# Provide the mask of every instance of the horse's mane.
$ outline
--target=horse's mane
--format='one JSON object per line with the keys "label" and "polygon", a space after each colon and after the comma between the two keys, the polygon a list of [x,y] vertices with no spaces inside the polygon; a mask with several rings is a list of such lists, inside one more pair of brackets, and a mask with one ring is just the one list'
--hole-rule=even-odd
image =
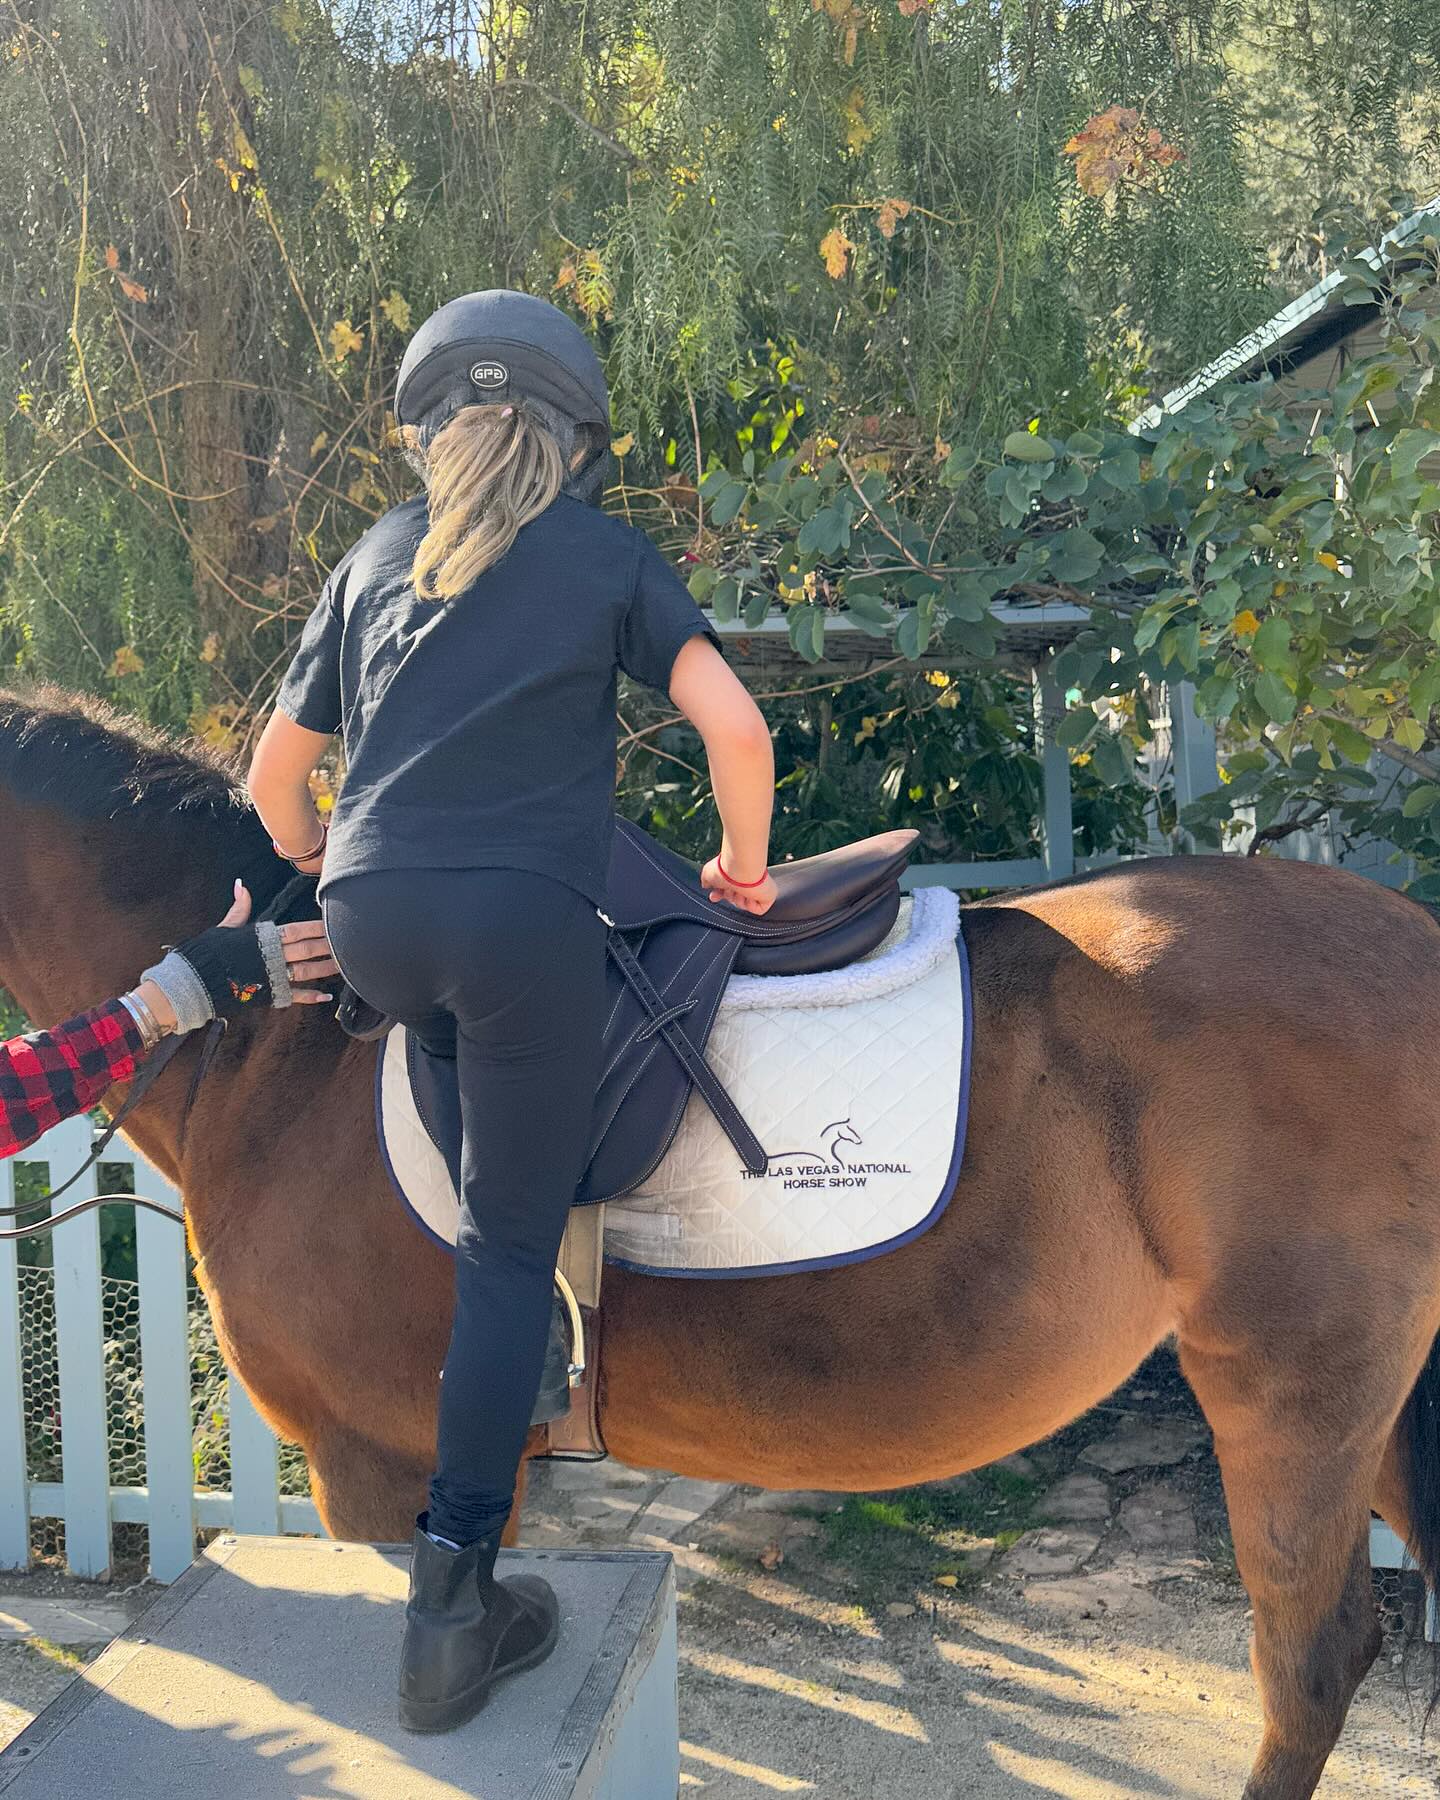
{"label": "horse's mane", "polygon": [[21,804],[47,808],[72,821],[132,822],[159,843],[183,839],[196,848],[200,839],[235,865],[228,873],[245,877],[258,898],[275,885],[280,870],[241,784],[235,763],[194,740],[178,740],[123,714],[103,701],[44,684],[24,689],[0,689],[0,781]]}
{"label": "horse's mane", "polygon": [[46,685],[27,690],[0,689],[0,778],[21,801],[50,807],[76,819],[108,818],[133,808],[222,815],[246,810],[247,803],[234,766],[200,743],[175,740],[97,699]]}

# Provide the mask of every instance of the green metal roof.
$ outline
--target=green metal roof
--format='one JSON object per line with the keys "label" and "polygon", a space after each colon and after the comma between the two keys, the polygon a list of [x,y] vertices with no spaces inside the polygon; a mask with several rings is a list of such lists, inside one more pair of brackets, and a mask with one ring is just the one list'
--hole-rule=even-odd
{"label": "green metal roof", "polygon": [[[1192,401],[1232,378],[1249,379],[1278,364],[1295,367],[1361,328],[1373,315],[1373,306],[1346,304],[1341,292],[1348,278],[1337,269],[1168,393],[1135,421],[1132,431],[1150,430],[1164,415],[1179,413]],[[1406,255],[1426,234],[1440,236],[1440,200],[1438,196],[1390,230],[1378,243],[1360,252],[1357,257],[1379,273],[1412,261]]]}

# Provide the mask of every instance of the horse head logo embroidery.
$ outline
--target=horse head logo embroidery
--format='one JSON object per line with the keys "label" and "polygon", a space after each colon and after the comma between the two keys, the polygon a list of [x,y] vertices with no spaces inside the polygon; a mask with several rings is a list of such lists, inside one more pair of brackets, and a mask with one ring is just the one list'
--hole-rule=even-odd
{"label": "horse head logo embroidery", "polygon": [[844,1168],[848,1166],[840,1151],[841,1144],[860,1146],[863,1140],[848,1117],[828,1124],[819,1135],[825,1150],[792,1150],[771,1154],[767,1159],[769,1164],[800,1162],[823,1164]]}

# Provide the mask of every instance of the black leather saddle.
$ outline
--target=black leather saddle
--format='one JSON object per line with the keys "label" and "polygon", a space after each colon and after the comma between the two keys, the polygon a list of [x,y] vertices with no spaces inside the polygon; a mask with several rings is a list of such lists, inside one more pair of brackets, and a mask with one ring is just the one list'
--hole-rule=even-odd
{"label": "black leather saddle", "polygon": [[[618,819],[607,887],[609,1013],[593,1123],[591,1158],[575,1203],[599,1203],[632,1191],[656,1168],[675,1139],[692,1087],[702,1094],[748,1169],[763,1173],[768,1156],[708,1063],[704,1051],[731,974],[791,975],[833,970],[864,956],[884,939],[896,919],[900,898],[899,878],[919,834],[912,830],[891,831],[818,856],[775,866],[771,872],[780,894],[771,910],[760,917],[707,899],[695,868],[628,821]],[[419,1115],[459,1186],[461,1128],[454,1060],[425,1051],[411,1033],[406,1044],[411,1080]]]}

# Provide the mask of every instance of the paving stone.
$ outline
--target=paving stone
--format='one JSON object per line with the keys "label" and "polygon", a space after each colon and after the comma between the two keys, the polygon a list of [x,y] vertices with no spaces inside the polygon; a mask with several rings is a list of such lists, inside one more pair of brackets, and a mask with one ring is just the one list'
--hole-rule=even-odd
{"label": "paving stone", "polygon": [[745,1510],[766,1513],[832,1513],[841,1510],[845,1502],[846,1495],[824,1491],[803,1491],[762,1490],[742,1496],[742,1505]]}
{"label": "paving stone", "polygon": [[1007,1573],[1025,1576],[1055,1576],[1072,1574],[1099,1546],[1101,1533],[1081,1528],[1044,1529],[1026,1532],[1005,1555],[1004,1568]]}
{"label": "paving stone", "polygon": [[41,1598],[22,1593],[0,1593],[0,1642],[38,1637],[66,1646],[106,1644],[129,1627],[134,1613],[116,1601],[96,1600],[62,1600]]}
{"label": "paving stone", "polygon": [[573,1545],[575,1536],[574,1526],[558,1519],[541,1516],[526,1516],[522,1518],[519,1534],[519,1547],[539,1549],[561,1548]]}
{"label": "paving stone", "polygon": [[617,1494],[586,1494],[575,1498],[569,1509],[574,1518],[586,1521],[618,1521],[622,1526],[628,1526],[640,1509],[636,1497]]}
{"label": "paving stone", "polygon": [[1207,1438],[1205,1428],[1198,1422],[1177,1418],[1144,1419],[1137,1416],[1128,1420],[1113,1434],[1089,1446],[1081,1453],[1080,1461],[1113,1474],[1134,1469],[1171,1466],[1181,1461]]}
{"label": "paving stone", "polygon": [[594,1462],[555,1462],[548,1465],[550,1485],[558,1491],[575,1492],[591,1491],[596,1488],[637,1490],[660,1487],[669,1477],[664,1474],[634,1470],[608,1459]]}
{"label": "paving stone", "polygon": [[1144,1487],[1126,1498],[1117,1509],[1117,1522],[1137,1550],[1177,1555],[1193,1549],[1197,1540],[1197,1531],[1191,1505],[1170,1483],[1160,1482]]}
{"label": "paving stone", "polygon": [[1115,1572],[1138,1586],[1179,1579],[1193,1579],[1214,1566],[1201,1557],[1168,1558],[1154,1553],[1125,1550],[1116,1554],[1109,1567]]}
{"label": "paving stone", "polygon": [[692,1478],[676,1477],[668,1481],[643,1509],[635,1523],[635,1531],[672,1542],[690,1532],[696,1521],[734,1490],[731,1484],[700,1481]]}
{"label": "paving stone", "polygon": [[1015,1453],[1001,1459],[990,1466],[1007,1472],[1025,1480],[1033,1481],[1038,1478],[1038,1471],[1035,1463],[1027,1454]]}
{"label": "paving stone", "polygon": [[1173,1610],[1155,1596],[1115,1571],[1102,1572],[1060,1580],[1028,1582],[1022,1590],[1024,1601],[1075,1619],[1115,1620],[1158,1623],[1175,1618]]}
{"label": "paving stone", "polygon": [[1109,1518],[1111,1510],[1111,1496],[1107,1485],[1100,1477],[1076,1471],[1043,1495],[1039,1503],[1041,1512],[1049,1520],[1059,1522],[1103,1522]]}

